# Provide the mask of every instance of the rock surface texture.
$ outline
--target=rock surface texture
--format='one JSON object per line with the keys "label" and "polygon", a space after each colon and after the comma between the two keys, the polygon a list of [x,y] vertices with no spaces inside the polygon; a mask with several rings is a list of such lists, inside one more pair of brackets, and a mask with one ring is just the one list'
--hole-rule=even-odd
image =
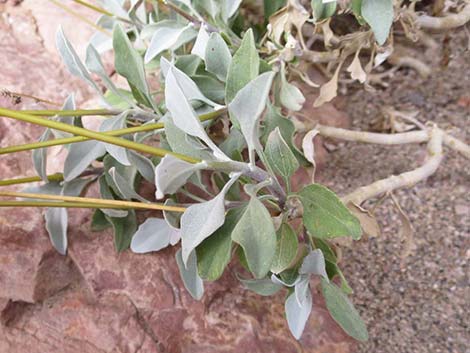
{"label": "rock surface texture", "polygon": [[[284,293],[272,298],[260,297],[241,288],[233,270],[228,269],[221,280],[206,286],[206,294],[201,302],[194,301],[186,292],[179,277],[172,249],[157,254],[141,256],[127,252],[115,254],[111,233],[90,233],[90,211],[70,210],[69,237],[70,246],[67,257],[59,256],[51,247],[42,219],[42,209],[0,209],[0,353],[41,353],[50,352],[73,353],[150,353],[157,352],[180,353],[220,353],[224,352],[277,353],[305,352],[326,353],[352,352],[356,346],[330,318],[319,295],[314,295],[314,309],[302,339],[298,342],[290,336],[284,317]],[[27,1],[0,1],[0,75],[2,88],[30,94],[61,103],[69,93],[75,92],[77,103],[83,108],[93,95],[86,86],[68,74],[61,64],[54,47],[54,34],[60,23],[80,54],[93,30],[46,1],[25,0]],[[25,143],[38,138],[42,130],[23,123],[0,118],[0,141],[2,146]],[[2,179],[33,175],[30,153],[0,156],[0,174]],[[344,116],[330,106],[321,117],[344,124]],[[33,101],[25,99],[15,108],[36,109],[42,107]],[[14,106],[10,98],[1,97],[1,106]],[[93,18],[93,14],[80,9],[89,18]]]}

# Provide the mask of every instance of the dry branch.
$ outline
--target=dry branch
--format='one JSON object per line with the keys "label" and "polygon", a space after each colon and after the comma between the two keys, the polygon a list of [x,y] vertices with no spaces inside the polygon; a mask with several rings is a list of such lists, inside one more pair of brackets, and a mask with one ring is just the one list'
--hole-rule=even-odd
{"label": "dry branch", "polygon": [[451,14],[444,17],[437,17],[429,16],[425,15],[417,17],[416,23],[419,27],[423,29],[438,30],[445,30],[459,27],[464,25],[470,21],[470,2],[457,14]]}
{"label": "dry branch", "polygon": [[394,175],[359,188],[342,199],[346,204],[350,202],[359,205],[367,200],[395,190],[404,187],[409,187],[425,179],[434,173],[439,166],[442,160],[442,148],[443,144],[460,153],[465,157],[470,158],[470,146],[448,134],[436,126],[423,130],[392,134],[375,133],[349,130],[340,128],[318,125],[315,129],[319,131],[319,134],[325,137],[335,138],[343,140],[384,145],[399,145],[404,144],[428,142],[428,159],[425,164],[414,170],[398,175]]}
{"label": "dry branch", "polygon": [[387,178],[375,182],[369,185],[361,187],[356,190],[342,199],[345,203],[352,202],[359,205],[367,200],[395,190],[404,187],[410,187],[434,174],[439,166],[443,157],[442,148],[444,133],[441,129],[433,128],[431,131],[431,136],[428,143],[428,153],[429,159],[420,167],[414,170],[397,175],[393,175]]}

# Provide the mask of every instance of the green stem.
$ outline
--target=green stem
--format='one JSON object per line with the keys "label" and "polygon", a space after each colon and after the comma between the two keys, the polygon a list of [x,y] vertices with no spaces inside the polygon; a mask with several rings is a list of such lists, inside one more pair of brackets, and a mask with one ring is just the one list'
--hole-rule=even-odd
{"label": "green stem", "polygon": [[38,116],[66,116],[64,117],[71,116],[82,116],[101,115],[105,116],[112,115],[117,115],[123,112],[117,110],[99,109],[85,109],[83,110],[20,110],[19,112],[26,114]]}
{"label": "green stem", "polygon": [[0,201],[0,207],[33,207],[35,208],[40,207],[71,208],[89,208],[96,209],[100,208],[113,209],[136,209],[136,207],[123,205],[98,205],[94,203],[71,202],[49,201]]}
{"label": "green stem", "polygon": [[112,200],[93,198],[81,197],[77,197],[58,195],[41,194],[33,193],[26,193],[10,191],[0,191],[0,196],[7,197],[14,197],[30,199],[49,200],[57,202],[69,202],[82,204],[93,205],[97,208],[108,208],[114,206],[125,207],[135,209],[144,209],[160,210],[175,212],[183,212],[187,209],[185,207],[168,205],[157,203],[145,203],[120,200]]}
{"label": "green stem", "polygon": [[121,138],[108,135],[103,133],[90,130],[70,125],[56,121],[50,120],[8,109],[0,108],[0,116],[5,116],[16,120],[23,121],[61,131],[66,132],[107,143],[133,150],[143,153],[147,153],[154,156],[163,157],[168,154],[175,156],[175,157],[190,163],[198,163],[200,160],[188,156],[173,152],[160,148],[149,146],[144,144],[138,143]]}
{"label": "green stem", "polygon": [[[0,182],[0,186],[7,186],[26,183],[37,182],[42,181],[41,177],[37,176],[32,176],[34,177],[15,178],[17,179],[1,180]],[[51,175],[48,175],[48,181],[63,181],[64,179],[63,174],[59,173]]]}
{"label": "green stem", "polygon": [[106,30],[99,26],[94,23],[84,16],[83,16],[56,0],[49,0],[57,6],[61,8],[65,11],[91,26],[102,33],[112,38],[112,34]]}
{"label": "green stem", "polygon": [[[81,203],[65,202],[49,202],[27,201],[0,201],[0,207],[35,207],[33,208],[42,207],[48,207],[71,208],[92,208],[94,209],[101,208],[94,204]],[[108,206],[105,208],[114,209],[129,209],[129,207],[119,206]]]}
{"label": "green stem", "polygon": [[105,10],[92,4],[90,4],[82,0],[71,0],[81,5],[89,8],[97,12],[107,16],[111,17],[115,16],[113,14]]}
{"label": "green stem", "polygon": [[[75,137],[57,139],[15,146],[0,148],[0,155],[5,154],[18,152],[54,146],[81,142],[89,140],[89,138],[81,136],[73,136]],[[164,128],[164,123],[153,123],[134,127],[104,132],[103,134],[111,136],[121,136],[134,133],[150,131]],[[225,112],[225,109],[221,109],[216,111],[201,115],[199,117],[201,121],[205,121],[213,119],[219,116]]]}

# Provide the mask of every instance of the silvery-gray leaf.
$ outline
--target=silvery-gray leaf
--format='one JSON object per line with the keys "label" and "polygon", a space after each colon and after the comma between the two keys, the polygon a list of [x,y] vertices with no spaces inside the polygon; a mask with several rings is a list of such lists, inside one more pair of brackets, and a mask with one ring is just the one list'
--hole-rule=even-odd
{"label": "silvery-gray leaf", "polygon": [[[62,110],[75,110],[76,108],[74,95],[72,92],[66,99],[61,109]],[[70,117],[60,116],[60,114],[54,119],[57,121],[71,125],[73,126],[75,117]],[[51,130],[55,138],[67,138],[73,136],[73,135],[69,133],[56,130]]]}
{"label": "silvery-gray leaf", "polygon": [[289,283],[285,282],[279,278],[274,274],[272,274],[271,279],[274,283],[277,283],[287,287],[293,287],[301,281],[301,276],[298,276],[294,282],[293,283]]}
{"label": "silvery-gray leaf", "polygon": [[262,279],[239,279],[244,286],[246,288],[260,295],[265,296],[269,296],[273,295],[283,288],[282,284],[275,282],[268,278]]}
{"label": "silvery-gray leaf", "polygon": [[172,234],[170,240],[170,244],[173,246],[180,242],[181,238],[181,231],[175,229],[175,230]]}
{"label": "silvery-gray leaf", "polygon": [[139,201],[148,203],[149,201],[144,198],[138,194],[137,193],[129,183],[130,182],[116,171],[115,167],[111,168],[108,172],[110,174],[113,180],[115,185],[118,189],[121,194],[127,199],[134,199],[139,200]]}
{"label": "silvery-gray leaf", "polygon": [[[127,117],[129,114],[128,110],[114,117],[110,118],[106,118],[102,123],[100,127],[100,131],[103,132],[121,129],[127,127]],[[126,148],[107,143],[104,143],[107,152],[121,164],[127,166],[131,165]]]}
{"label": "silvery-gray leaf", "polygon": [[189,24],[186,26],[182,26],[179,28],[165,27],[161,27],[157,29],[153,35],[150,43],[145,55],[145,63],[148,63],[162,52],[171,48],[176,44],[179,38],[186,29],[191,27],[193,24]]}
{"label": "silvery-gray leaf", "polygon": [[304,275],[300,277],[302,278],[299,282],[295,284],[295,295],[299,306],[303,306],[308,296],[308,292],[310,292],[309,280],[310,276],[306,275]]}
{"label": "silvery-gray leaf", "polygon": [[99,53],[104,53],[112,49],[113,49],[113,47],[112,38],[105,34],[97,31],[92,36],[89,42],[91,46],[92,45],[94,46]]}
{"label": "silvery-gray leaf", "polygon": [[321,281],[322,293],[326,303],[326,306],[331,316],[347,334],[356,339],[363,342],[368,340],[368,335],[367,328],[353,304],[352,304],[343,290],[332,283],[322,279]]}
{"label": "silvery-gray leaf", "polygon": [[175,1],[185,5],[190,9],[192,13],[196,15],[200,20],[201,18],[201,17],[197,11],[195,9],[192,4],[192,1],[190,0],[173,0]]}
{"label": "silvery-gray leaf", "polygon": [[126,180],[127,184],[133,188],[136,178],[138,174],[137,169],[134,165],[129,166],[125,166],[120,163],[108,154],[103,160],[104,174],[107,184],[115,194],[120,196],[122,198],[126,198],[121,192],[120,188],[116,185],[115,181],[112,176],[108,171],[115,167],[116,172],[123,177],[124,180]]}
{"label": "silvery-gray leaf", "polygon": [[276,127],[275,130],[270,133],[265,148],[265,155],[267,164],[271,167],[274,173],[283,177],[287,182],[299,167],[299,164],[294,154],[282,136],[279,127]]}
{"label": "silvery-gray leaf", "polygon": [[62,195],[69,196],[79,196],[87,185],[93,181],[93,179],[89,178],[78,178],[80,179],[75,179],[69,182],[67,182],[63,183],[62,192],[61,190]]}
{"label": "silvery-gray leaf", "polygon": [[208,149],[204,150],[194,149],[191,143],[189,143],[187,139],[188,135],[174,124],[173,120],[170,115],[164,116],[165,129],[165,133],[167,141],[170,146],[172,151],[203,160],[212,160],[213,156]]}
{"label": "silvery-gray leaf", "polygon": [[190,8],[192,8],[191,0],[175,0],[178,2],[185,5]]}
{"label": "silvery-gray leaf", "polygon": [[137,221],[136,217],[135,210],[129,210],[126,217],[115,218],[111,217],[107,217],[107,221],[112,225],[114,233],[114,238],[115,248],[117,252],[121,252],[129,248],[133,235],[137,229]]}
{"label": "silvery-gray leaf", "polygon": [[225,15],[225,21],[233,16],[238,9],[242,1],[243,0],[226,0],[225,3],[226,7],[224,15]]}
{"label": "silvery-gray leaf", "polygon": [[182,255],[182,251],[178,250],[176,254],[176,259],[182,280],[185,287],[194,299],[198,300],[202,298],[204,290],[203,282],[198,273],[197,264],[197,258],[194,250],[188,258],[186,264],[183,263]]}
{"label": "silvery-gray leaf", "polygon": [[144,156],[132,150],[127,150],[128,154],[127,155],[131,164],[135,166],[144,179],[152,183],[155,181],[155,168],[151,160]]}
{"label": "silvery-gray leaf", "polygon": [[[167,127],[159,129],[143,132],[135,133],[133,136],[133,140],[136,142],[142,143],[148,138],[152,136],[158,135],[164,132],[165,132],[166,128]],[[153,124],[156,123],[156,119],[152,119],[145,122],[143,125]],[[162,119],[166,119],[164,118],[170,114],[166,114],[165,116],[160,119],[158,119],[161,123]],[[139,118],[138,114],[134,114],[134,118]]]}
{"label": "silvery-gray leaf", "polygon": [[231,234],[232,240],[242,247],[250,270],[256,278],[264,278],[269,271],[274,258],[277,242],[276,231],[271,216],[265,206],[257,198],[252,196],[247,206],[245,207],[244,212]]}
{"label": "silvery-gray leaf", "polygon": [[182,255],[184,262],[187,263],[188,257],[201,242],[212,234],[225,223],[225,195],[229,188],[235,183],[239,176],[240,175],[235,175],[227,183],[219,194],[211,200],[201,203],[192,205],[186,209],[181,218]]}
{"label": "silvery-gray leaf", "polygon": [[67,209],[63,208],[47,208],[45,215],[45,222],[46,229],[49,235],[51,242],[54,247],[60,254],[65,255],[67,248],[67,232],[68,218]]}
{"label": "silvery-gray leaf", "polygon": [[58,182],[49,182],[44,184],[35,186],[30,186],[23,189],[21,191],[25,193],[47,194],[60,195],[60,194],[62,190],[62,185]]}
{"label": "silvery-gray leaf", "polygon": [[184,137],[186,142],[192,149],[199,150],[207,150],[207,147],[198,139],[194,137],[189,135],[185,135]]}
{"label": "silvery-gray leaf", "polygon": [[114,218],[123,218],[127,217],[129,212],[127,210],[113,209],[107,209],[101,208],[103,209],[100,209],[105,215]]}
{"label": "silvery-gray leaf", "polygon": [[196,74],[197,71],[202,62],[201,58],[195,55],[191,54],[186,54],[188,55],[181,55],[176,58],[175,62],[175,66],[182,71],[187,75],[191,77]]}
{"label": "silvery-gray leaf", "polygon": [[242,132],[247,142],[249,150],[252,151],[260,147],[258,125],[260,116],[265,108],[269,93],[275,73],[273,72],[267,72],[262,74],[250,82],[238,92],[233,100],[229,105],[229,110],[231,114],[233,114],[240,125]]}
{"label": "silvery-gray leaf", "polygon": [[299,111],[303,106],[305,102],[305,98],[304,96],[298,87],[286,81],[285,77],[283,77],[281,82],[280,99],[282,105],[288,109],[294,111]]}
{"label": "silvery-gray leaf", "polygon": [[225,102],[228,104],[234,99],[237,93],[251,81],[255,79],[259,74],[260,61],[258,51],[256,47],[253,30],[249,29],[245,33],[239,47],[234,54],[228,72],[226,86]]}
{"label": "silvery-gray leaf", "polygon": [[173,66],[168,70],[165,82],[165,101],[167,108],[170,112],[175,125],[189,135],[197,137],[204,141],[213,151],[215,156],[219,159],[224,160],[229,160],[225,155],[209,137],[189,101],[185,95],[174,74],[175,70]]}
{"label": "silvery-gray leaf", "polygon": [[122,28],[120,24],[116,23],[113,30],[113,46],[115,53],[115,69],[120,75],[126,78],[134,93],[139,95],[141,99],[145,101],[148,105],[152,106],[155,111],[159,111],[157,104],[151,95],[148,83],[147,84],[145,69],[143,59],[139,53],[134,47],[129,38],[126,31]]}
{"label": "silvery-gray leaf", "polygon": [[[58,252],[65,256],[67,247],[67,238],[68,214],[66,208],[48,208],[45,214],[46,228],[50,238],[51,242]],[[49,194],[53,194],[71,196],[79,196],[82,192],[86,185],[93,181],[90,179],[76,179],[69,182],[65,182],[62,187],[58,183],[52,188],[41,186],[41,191],[28,191],[31,192],[37,192]],[[51,187],[55,184],[49,183]]]}
{"label": "silvery-gray leaf", "polygon": [[280,225],[277,230],[277,245],[275,254],[274,259],[271,265],[271,273],[278,274],[289,268],[295,259],[298,252],[298,240],[297,235],[290,225],[286,222],[282,222],[282,214],[279,219]]}
{"label": "silvery-gray leaf", "polygon": [[225,87],[224,83],[219,80],[212,75],[207,74],[203,73],[201,74],[196,74],[191,77],[203,94],[209,99],[213,101],[220,102],[224,101],[225,93]]}
{"label": "silvery-gray leaf", "polygon": [[[166,221],[169,226],[179,230],[180,226],[181,213],[177,212],[165,211],[163,211],[164,220]],[[170,198],[165,201],[164,205],[172,206],[176,205],[176,202],[175,202]]]}
{"label": "silvery-gray leaf", "polygon": [[93,80],[77,54],[73,48],[71,44],[66,37],[63,31],[62,27],[60,27],[56,34],[56,45],[64,63],[72,75],[82,78],[84,80],[99,92],[100,92],[99,88]]}
{"label": "silvery-gray leaf", "polygon": [[379,45],[383,45],[386,41],[390,32],[394,17],[393,2],[392,0],[363,0],[361,4],[361,15],[370,26],[374,33],[375,38]]}
{"label": "silvery-gray leaf", "polygon": [[190,53],[199,56],[203,61],[206,55],[206,49],[207,43],[209,40],[209,34],[206,29],[204,25],[199,28],[199,33],[197,34],[196,41],[194,44],[193,48]]}
{"label": "silvery-gray leaf", "polygon": [[187,100],[191,102],[195,100],[203,102],[213,107],[219,108],[221,106],[214,102],[213,102],[203,95],[198,87],[194,81],[187,75],[182,71],[169,62],[165,57],[161,57],[160,62],[161,69],[163,74],[166,78],[171,67],[175,79]]}
{"label": "silvery-gray leaf", "polygon": [[[32,151],[32,155],[33,165],[37,173],[41,178],[43,180],[47,182],[48,181],[47,174],[47,148],[39,148],[41,149],[36,149]],[[39,142],[43,142],[49,139],[51,133],[51,129],[46,129],[40,137]]]}
{"label": "silvery-gray leaf", "polygon": [[155,170],[156,198],[161,200],[165,194],[173,194],[186,183],[189,177],[196,171],[205,167],[206,163],[201,163],[193,164],[179,159],[171,155],[167,154],[159,163]]}
{"label": "silvery-gray leaf", "polygon": [[181,47],[182,45],[187,43],[193,40],[197,36],[197,32],[194,28],[193,24],[189,23],[181,34],[178,38],[176,42],[170,49],[170,50],[174,51]]}
{"label": "silvery-gray leaf", "polygon": [[233,154],[236,152],[241,152],[246,146],[246,142],[242,134],[239,129],[233,128],[232,128],[228,136],[220,146],[221,150],[227,155],[233,159]]}
{"label": "silvery-gray leaf", "polygon": [[154,34],[158,29],[163,28],[171,28],[178,29],[182,27],[182,23],[176,20],[168,19],[164,19],[155,23],[151,23],[143,27],[140,32],[140,35],[143,40],[151,39]]}
{"label": "silvery-gray leaf", "polygon": [[167,247],[174,236],[174,233],[179,233],[179,230],[169,226],[163,219],[157,218],[148,218],[144,223],[140,225],[137,231],[132,238],[131,249],[134,253],[146,253],[160,250]]}
{"label": "silvery-gray leaf", "polygon": [[[100,193],[101,198],[106,200],[107,199],[113,200],[114,198],[113,194],[112,194],[106,181],[106,180],[105,176],[101,176],[98,181],[99,181]],[[103,209],[102,207],[101,211],[106,215],[113,218],[122,218],[127,217],[129,213],[127,210],[113,209]]]}
{"label": "silvery-gray leaf", "polygon": [[118,17],[124,18],[129,20],[128,14],[126,10],[125,10],[123,6],[123,2],[119,0],[99,0],[103,7],[111,13]]}
{"label": "silvery-gray leaf", "polygon": [[299,270],[299,274],[313,274],[322,276],[325,280],[329,280],[326,270],[325,265],[325,259],[323,254],[320,249],[315,249],[308,254],[303,260],[302,264]]}
{"label": "silvery-gray leaf", "polygon": [[213,199],[209,201],[192,205],[186,210],[181,219],[182,241],[182,251],[184,262],[186,263],[189,256],[200,243],[223,225],[225,219],[224,194],[221,193]]}
{"label": "silvery-gray leaf", "polygon": [[66,181],[70,181],[80,175],[92,162],[106,153],[106,150],[102,142],[92,140],[72,144],[69,150],[64,166],[64,178]]}
{"label": "silvery-gray leaf", "polygon": [[285,303],[285,308],[286,316],[289,328],[292,334],[296,339],[300,339],[305,327],[307,321],[309,317],[312,307],[312,297],[310,291],[308,291],[305,300],[303,301],[303,305],[299,305],[294,293],[291,294],[287,299]]}
{"label": "silvery-gray leaf", "polygon": [[228,69],[230,65],[232,58],[230,51],[226,43],[223,39],[219,33],[215,32],[211,34],[206,46],[205,56],[205,60],[206,70],[211,73],[217,76],[218,79],[224,82],[226,81]]}
{"label": "silvery-gray leaf", "polygon": [[210,16],[215,20],[220,10],[221,1],[215,0],[198,0],[200,1],[196,3],[201,5]]}
{"label": "silvery-gray leaf", "polygon": [[100,54],[98,52],[92,44],[89,44],[87,48],[86,55],[86,60],[85,62],[88,69],[93,73],[99,76],[106,88],[131,106],[135,106],[135,104],[124,95],[122,94],[109,77],[101,60]]}

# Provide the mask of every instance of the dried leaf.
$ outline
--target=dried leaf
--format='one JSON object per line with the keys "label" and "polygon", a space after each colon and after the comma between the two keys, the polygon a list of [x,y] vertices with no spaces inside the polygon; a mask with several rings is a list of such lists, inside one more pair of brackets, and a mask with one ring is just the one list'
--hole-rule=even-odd
{"label": "dried leaf", "polygon": [[375,217],[367,210],[356,204],[352,202],[348,202],[347,207],[351,212],[359,221],[364,234],[371,237],[375,237],[379,236],[381,232],[380,227]]}
{"label": "dried leaf", "polygon": [[310,17],[308,12],[302,5],[298,0],[288,0],[287,6],[281,9],[275,13],[271,16],[269,21],[271,26],[271,37],[276,43],[280,43],[281,37],[284,32],[289,34],[294,26],[300,32],[303,25],[308,19]]}
{"label": "dried leaf", "polygon": [[318,107],[325,103],[330,101],[337,96],[338,82],[339,72],[342,65],[340,64],[339,64],[332,78],[326,83],[321,86],[319,95],[315,101],[313,105],[314,107]]}
{"label": "dried leaf", "polygon": [[317,164],[315,163],[314,138],[318,135],[319,131],[319,130],[315,129],[311,129],[305,136],[302,141],[302,147],[305,158],[311,163],[315,166]]}
{"label": "dried leaf", "polygon": [[357,80],[361,83],[365,82],[367,78],[367,74],[366,73],[363,69],[359,58],[360,48],[356,53],[353,60],[346,70],[351,73],[351,77],[353,80]]}

